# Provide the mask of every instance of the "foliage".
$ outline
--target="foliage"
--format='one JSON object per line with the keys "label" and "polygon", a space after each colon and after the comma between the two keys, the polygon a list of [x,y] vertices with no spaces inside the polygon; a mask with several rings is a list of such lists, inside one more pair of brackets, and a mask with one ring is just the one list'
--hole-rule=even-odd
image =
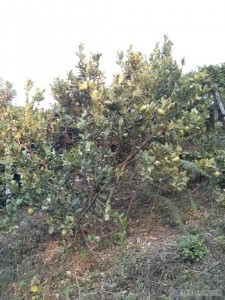
{"label": "foliage", "polygon": [[[162,45],[157,44],[151,55],[146,57],[130,47],[126,53],[118,52],[117,63],[120,67],[120,72],[115,75],[110,86],[106,86],[103,72],[99,69],[101,54],[96,53],[87,58],[82,44],[76,54],[78,58],[77,72],[69,71],[66,79],[56,78],[52,85],[52,93],[57,103],[53,108],[47,111],[40,109],[39,104],[44,98],[44,90],[37,89],[32,93],[34,82],[29,79],[25,87],[26,95],[26,107],[16,107],[9,104],[0,106],[1,163],[6,167],[1,176],[1,185],[10,189],[13,194],[5,209],[9,214],[13,214],[20,205],[39,208],[49,214],[49,232],[62,231],[68,236],[75,234],[77,229],[81,228],[91,234],[96,223],[109,221],[113,214],[112,205],[126,184],[127,189],[138,189],[138,185],[134,187],[133,182],[158,186],[160,194],[162,185],[167,191],[178,191],[185,190],[193,172],[197,172],[213,181],[215,170],[223,170],[224,166],[222,140],[218,146],[214,144],[213,137],[222,130],[221,123],[217,123],[212,134],[207,124],[210,118],[210,111],[213,101],[213,92],[218,82],[212,79],[211,68],[205,67],[189,74],[182,74],[183,60],[180,65],[172,57],[172,43],[166,36]],[[219,73],[220,83],[217,87],[223,92],[223,66],[214,68]],[[21,186],[12,177],[15,173],[20,174]],[[122,244],[126,230],[124,222],[121,238]]]}
{"label": "foliage", "polygon": [[184,224],[181,212],[174,202],[175,201],[170,200],[169,198],[164,196],[158,195],[158,197],[159,199],[171,214],[173,218],[173,220],[177,223],[180,230],[185,233],[187,232],[186,226]]}
{"label": "foliage", "polygon": [[8,81],[4,81],[1,77],[0,79],[0,106],[7,106],[11,103],[13,99],[16,95],[16,91],[13,89],[13,85]]}
{"label": "foliage", "polygon": [[[199,174],[208,178],[210,178],[212,177],[207,174],[207,172],[206,174],[203,170],[199,165],[201,165],[201,167],[206,166],[206,164],[211,167],[212,165],[210,160],[210,163],[211,164],[207,164],[208,160],[209,162],[208,158],[206,162],[206,160],[200,160],[200,161],[196,163],[189,161],[185,160],[181,160],[181,163],[184,169],[187,170],[191,171],[191,172]],[[213,162],[214,164],[214,161]]]}
{"label": "foliage", "polygon": [[123,253],[126,240],[127,230],[127,218],[122,215],[124,214],[122,214],[118,216],[119,222],[119,228],[116,232],[115,230],[114,236],[116,243],[118,246],[121,253],[122,255]]}
{"label": "foliage", "polygon": [[208,252],[208,250],[202,238],[199,234],[195,235],[189,235],[184,237],[180,240],[178,244],[178,248],[182,255],[186,260],[193,261],[198,261],[202,259]]}

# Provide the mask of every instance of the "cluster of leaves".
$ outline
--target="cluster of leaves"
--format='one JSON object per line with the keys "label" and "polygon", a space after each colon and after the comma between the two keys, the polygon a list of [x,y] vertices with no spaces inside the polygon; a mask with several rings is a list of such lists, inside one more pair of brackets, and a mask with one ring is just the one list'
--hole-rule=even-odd
{"label": "cluster of leaves", "polygon": [[[15,211],[18,205],[27,205],[39,208],[49,213],[50,232],[61,229],[64,235],[72,233],[81,225],[91,227],[95,219],[108,220],[112,213],[111,204],[124,185],[133,190],[140,183],[154,184],[167,190],[185,190],[193,169],[184,168],[186,159],[194,164],[201,174],[211,174],[218,168],[217,159],[211,151],[205,151],[206,140],[210,139],[206,121],[209,119],[213,98],[210,73],[207,68],[200,69],[198,72],[182,75],[183,60],[180,65],[172,58],[172,43],[166,36],[162,48],[157,44],[149,58],[129,47],[127,53],[119,52],[117,62],[121,69],[114,77],[110,86],[106,86],[103,72],[99,68],[101,54],[92,54],[88,60],[84,53],[84,48],[81,44],[77,53],[78,61],[77,72],[70,71],[66,79],[56,78],[52,86],[52,92],[56,102],[55,107],[48,111],[41,110],[38,105],[43,99],[44,91],[37,89],[32,97],[30,93],[34,83],[29,80],[26,86],[26,107],[1,106],[0,120],[1,158],[7,167],[4,176],[4,182],[13,192],[13,196],[7,206],[8,213]],[[21,174],[22,187],[19,189],[11,177],[12,171]]]}

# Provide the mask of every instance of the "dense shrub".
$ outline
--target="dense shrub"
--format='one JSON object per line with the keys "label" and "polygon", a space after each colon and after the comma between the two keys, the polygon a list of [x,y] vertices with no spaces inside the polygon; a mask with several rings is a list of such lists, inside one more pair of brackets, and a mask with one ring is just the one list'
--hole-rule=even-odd
{"label": "dense shrub", "polygon": [[[215,124],[212,135],[207,122],[210,118],[210,111],[213,101],[213,93],[216,83],[212,79],[211,69],[205,67],[196,72],[182,75],[183,60],[180,65],[172,58],[172,43],[166,36],[162,47],[156,46],[152,54],[147,57],[129,47],[127,53],[119,52],[117,62],[121,69],[114,77],[110,86],[106,86],[103,72],[99,68],[101,53],[93,54],[87,59],[82,45],[79,47],[77,73],[70,71],[66,80],[56,78],[52,86],[52,92],[57,103],[50,111],[41,110],[38,105],[43,99],[43,91],[38,89],[31,97],[32,81],[28,81],[26,88],[26,105],[22,108],[10,106],[1,106],[0,135],[2,142],[0,146],[1,160],[7,166],[3,181],[14,192],[6,211],[13,213],[20,204],[39,208],[49,213],[50,232],[60,229],[72,233],[83,223],[92,224],[94,218],[108,220],[112,213],[111,206],[117,195],[126,185],[126,189],[138,189],[138,185],[143,183],[156,186],[173,191],[180,191],[186,188],[192,173],[197,170],[207,178],[215,180],[214,171],[223,170],[223,147],[214,147],[213,137],[221,130],[220,122]],[[21,175],[22,187],[18,188],[11,179],[12,169]],[[222,83],[218,88],[223,92]],[[219,75],[223,78],[223,72]]]}

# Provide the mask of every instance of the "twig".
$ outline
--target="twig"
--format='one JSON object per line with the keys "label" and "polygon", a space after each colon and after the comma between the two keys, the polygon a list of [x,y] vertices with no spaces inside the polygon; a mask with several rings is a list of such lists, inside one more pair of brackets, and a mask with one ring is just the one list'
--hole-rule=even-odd
{"label": "twig", "polygon": [[116,152],[113,159],[112,164],[113,165],[115,161],[115,160],[120,148],[120,146],[119,144],[116,150]]}
{"label": "twig", "polygon": [[137,193],[138,192],[135,192],[129,204],[127,211],[127,217],[129,215],[129,211],[130,211],[131,204],[136,197]]}
{"label": "twig", "polygon": [[94,197],[86,209],[82,212],[80,217],[78,221],[78,225],[79,224],[85,213],[86,214],[88,212],[91,207],[95,202],[98,196],[98,193],[96,193],[95,197]]}
{"label": "twig", "polygon": [[76,273],[76,269],[75,271],[75,275],[74,273],[76,283],[77,285],[79,297],[80,300],[81,297],[81,293],[79,284]]}

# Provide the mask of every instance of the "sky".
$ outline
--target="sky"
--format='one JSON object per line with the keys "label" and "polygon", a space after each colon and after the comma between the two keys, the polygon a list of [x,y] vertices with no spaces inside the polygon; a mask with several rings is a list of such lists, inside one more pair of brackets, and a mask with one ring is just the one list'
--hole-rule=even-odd
{"label": "sky", "polygon": [[31,78],[35,82],[35,86],[46,89],[45,98],[45,106],[52,102],[52,96],[50,90],[50,85],[57,76],[65,77],[68,71],[75,68],[77,61],[75,54],[80,43],[84,43],[87,56],[91,52],[102,52],[101,66],[109,82],[113,73],[117,72],[116,57],[117,51],[128,49],[129,45],[133,45],[134,49],[146,55],[150,54],[157,42],[162,42],[163,37],[166,33],[174,44],[174,59],[181,60],[184,56],[186,60],[185,72],[194,69],[198,66],[225,62],[225,0],[219,0],[131,0],[0,0],[0,77],[11,82],[17,91],[16,104],[24,103],[25,97],[23,88],[27,79]]}

